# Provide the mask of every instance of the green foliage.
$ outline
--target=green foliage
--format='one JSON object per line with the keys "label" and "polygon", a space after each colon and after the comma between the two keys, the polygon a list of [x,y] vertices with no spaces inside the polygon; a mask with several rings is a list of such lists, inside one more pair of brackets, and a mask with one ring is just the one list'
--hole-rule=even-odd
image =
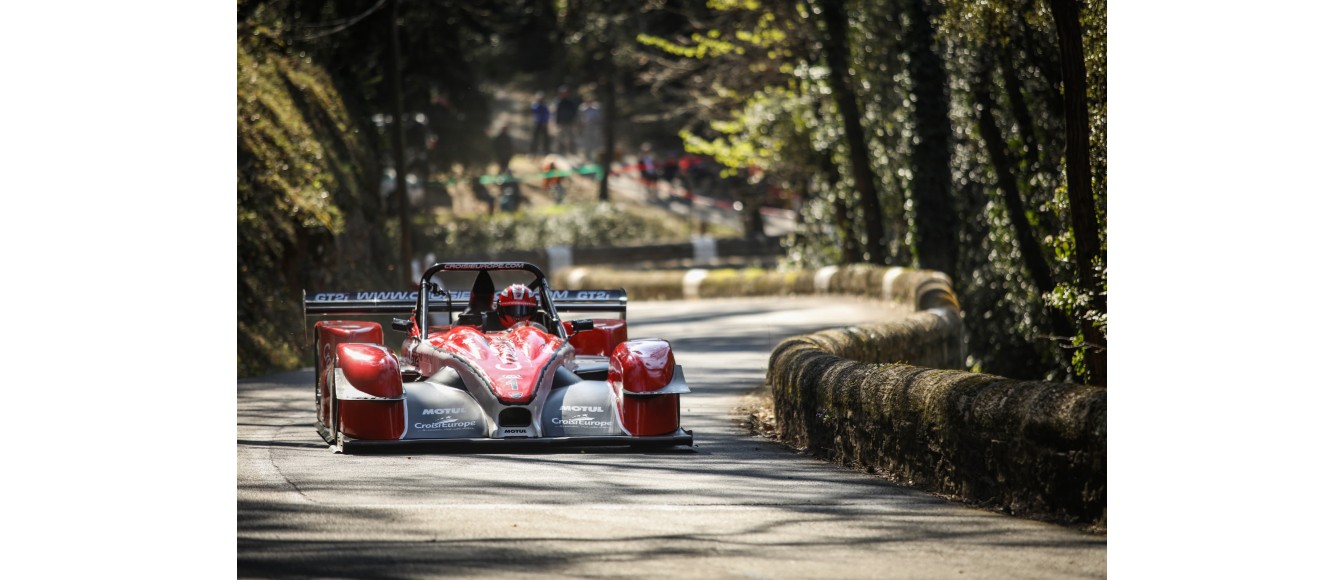
{"label": "green foliage", "polygon": [[[292,93],[297,92],[313,99],[315,106],[328,110],[333,105],[330,84],[319,71],[299,69],[306,64],[272,52],[262,52],[255,56],[240,46],[238,52],[238,111],[239,149],[246,154],[247,169],[239,203],[247,206],[264,205],[251,203],[267,196],[268,206],[240,211],[240,227],[253,231],[269,231],[272,225],[288,237],[295,234],[294,227],[318,229],[330,235],[340,234],[344,229],[343,212],[335,206],[331,191],[337,184],[337,172],[322,159],[325,147]],[[333,119],[342,133],[348,120]]]}
{"label": "green foliage", "polygon": [[1094,0],[1084,4],[1080,16],[1084,34],[1085,64],[1088,83],[1087,95],[1090,121],[1090,152],[1093,180],[1093,191],[1096,201],[1103,252],[1106,246],[1106,188],[1107,132],[1106,128],[1107,104],[1106,80],[1107,62],[1107,43],[1106,0]]}
{"label": "green foliage", "polygon": [[359,193],[367,190],[372,162],[359,130],[327,72],[306,55],[288,48],[275,32],[274,14],[263,7],[240,31],[237,54],[238,188],[238,341],[237,366],[241,377],[305,364],[304,329],[300,303],[302,290],[324,282],[324,274],[338,265],[350,266],[347,279],[351,284],[378,277],[370,270],[369,244],[349,246],[339,242],[343,237],[376,235],[365,217],[368,200]]}
{"label": "green foliage", "polygon": [[787,154],[798,152],[799,140],[806,138],[806,134],[799,131],[799,123],[807,123],[808,119],[801,117],[812,104],[808,98],[793,91],[777,87],[766,87],[745,99],[741,109],[729,112],[730,118],[712,121],[708,127],[715,137],[709,138],[688,130],[679,132],[687,151],[712,157],[727,170],[725,174],[732,175],[753,166],[769,171],[788,160]]}
{"label": "green foliage", "polygon": [[[1052,20],[1044,3],[1029,1],[980,2],[949,0],[938,24],[948,66],[952,120],[957,141],[954,150],[954,190],[961,192],[961,255],[955,277],[966,316],[972,366],[986,372],[1025,379],[1067,380],[1077,376],[1070,360],[1073,352],[1060,348],[1060,340],[1071,341],[1072,336],[1056,337],[1048,324],[1050,303],[1045,298],[1054,288],[1038,290],[1025,269],[1024,251],[1044,251],[1055,282],[1071,280],[1070,261],[1061,251],[1072,239],[1063,225],[1068,207],[1061,205],[1064,124],[1059,91],[1047,73],[1058,66],[1041,55],[1056,53]],[[1005,153],[1016,162],[1015,180],[1032,227],[1030,234],[1042,249],[1021,248],[995,180],[995,171],[976,121],[981,110],[972,95],[977,83],[988,83],[996,121],[1010,150]],[[1015,111],[1009,74],[1015,78],[1022,108]]]}
{"label": "green foliage", "polygon": [[579,203],[550,206],[540,210],[473,216],[449,216],[441,219],[429,234],[435,243],[454,252],[479,252],[533,250],[550,246],[597,247],[681,242],[686,240],[687,230],[683,224],[668,221],[665,217],[648,213],[621,209],[607,203]]}
{"label": "green foliage", "polygon": [[[760,179],[750,168],[763,168],[770,182],[802,196],[802,224],[788,242],[790,262],[812,267],[844,261],[842,241],[864,246],[864,208],[858,203],[849,143],[832,94],[833,73],[822,58],[818,0],[713,0],[707,3],[546,2],[466,0],[452,3],[402,3],[401,33],[406,111],[427,111],[427,125],[443,138],[427,165],[478,164],[488,158],[484,127],[490,120],[482,79],[504,84],[522,70],[537,88],[610,83],[619,99],[610,113],[633,143],[676,133],[686,149],[714,157],[733,179]],[[934,15],[936,50],[944,63],[952,129],[952,175],[959,254],[952,274],[966,312],[972,368],[1016,378],[1076,379],[1080,322],[1105,328],[1106,158],[1106,0],[1085,0],[1081,9],[1090,118],[1093,189],[1101,231],[1101,296],[1079,291],[1064,169],[1064,124],[1058,47],[1050,7],[1041,0],[884,0],[846,3],[848,66],[888,237],[886,261],[912,267],[921,259],[914,247],[918,192],[912,191],[916,131],[909,37],[918,1]],[[344,284],[384,277],[395,246],[396,223],[374,192],[389,145],[367,119],[389,110],[390,22],[381,10],[354,22],[369,7],[332,0],[240,3],[238,81],[239,161],[239,372],[303,364],[296,343],[299,289],[325,284],[339,270]],[[683,240],[687,228],[658,219],[621,215],[609,206],[589,205],[434,222],[422,214],[416,232],[431,250],[439,243],[487,250],[534,249],[552,244],[613,245]],[[986,89],[1025,212],[1027,243],[1016,229],[980,126],[975,89]],[[1053,287],[1041,288],[1023,258],[1030,250],[1044,253]],[[1060,337],[1050,323],[1052,312],[1063,312],[1074,328]]]}
{"label": "green foliage", "polygon": [[[1051,308],[1065,313],[1071,322],[1105,324],[1104,313],[1086,307],[1096,299],[1078,295],[1063,170],[1064,124],[1056,32],[1048,5],[1040,0],[947,0],[926,2],[935,19],[935,37],[946,68],[953,144],[953,173],[959,252],[954,276],[967,316],[972,366],[988,372],[1024,378],[1070,379],[1080,375],[1071,362],[1081,335],[1057,336],[1050,322]],[[729,169],[758,165],[806,195],[800,230],[788,240],[790,262],[811,267],[842,261],[839,239],[861,237],[862,209],[857,202],[841,121],[829,97],[831,73],[820,56],[816,3],[762,2],[712,2],[701,26],[682,35],[640,39],[670,56],[702,62],[696,96],[714,106],[704,107],[702,121],[680,133],[688,149],[711,155]],[[911,198],[915,106],[907,41],[916,0],[848,4],[849,73],[861,105],[868,151],[879,188],[884,221],[891,226],[890,252],[902,265],[917,265],[914,224],[919,210]],[[1094,188],[1104,237],[1105,195],[1105,0],[1084,3],[1083,13],[1092,121]],[[1004,137],[1032,242],[1039,247],[1021,247],[978,127],[980,109],[971,96],[978,83],[986,83],[994,101],[992,114]],[[1039,288],[1025,269],[1024,253],[1044,253],[1054,287]],[[770,49],[759,51],[753,40],[770,42]]]}

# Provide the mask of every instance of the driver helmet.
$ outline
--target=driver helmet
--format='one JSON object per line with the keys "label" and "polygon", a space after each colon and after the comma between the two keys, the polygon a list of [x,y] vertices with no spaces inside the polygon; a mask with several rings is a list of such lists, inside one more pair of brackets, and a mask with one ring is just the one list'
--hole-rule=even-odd
{"label": "driver helmet", "polygon": [[512,284],[499,293],[496,305],[496,311],[501,321],[505,327],[510,327],[517,323],[530,321],[538,308],[537,293],[522,284]]}

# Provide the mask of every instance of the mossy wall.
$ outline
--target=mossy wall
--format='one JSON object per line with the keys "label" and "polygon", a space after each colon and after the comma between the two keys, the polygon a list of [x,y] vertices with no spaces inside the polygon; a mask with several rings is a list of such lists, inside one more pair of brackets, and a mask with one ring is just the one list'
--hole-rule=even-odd
{"label": "mossy wall", "polygon": [[387,287],[386,265],[379,263],[378,257],[391,255],[377,196],[378,165],[370,142],[323,67],[278,45],[264,36],[240,35],[237,53],[238,194],[237,205],[238,332],[237,375],[249,376],[312,364],[305,342],[307,329],[300,304],[303,290]]}
{"label": "mossy wall", "polygon": [[[919,358],[940,331],[936,313],[923,312],[902,323],[831,330],[784,340],[771,355],[767,381],[772,387],[777,425],[782,440],[843,464],[869,466],[891,474],[899,480],[1016,514],[1072,523],[1104,524],[1106,505],[1106,393],[1104,388],[1069,384],[1012,380],[997,376],[920,366]],[[884,358],[912,363],[877,362]],[[920,340],[921,333],[936,336]]]}
{"label": "mossy wall", "polygon": [[559,289],[626,288],[632,300],[702,297],[841,293],[897,301],[918,310],[903,320],[833,329],[785,340],[771,353],[767,379],[772,388],[777,428],[784,441],[840,463],[878,469],[908,483],[1014,514],[1076,524],[1105,525],[1106,508],[1106,389],[1063,383],[1015,380],[987,374],[965,372],[960,307],[950,279],[940,272],[857,266],[785,272],[758,270],[626,271],[598,268],[574,268],[557,272],[553,283]]}

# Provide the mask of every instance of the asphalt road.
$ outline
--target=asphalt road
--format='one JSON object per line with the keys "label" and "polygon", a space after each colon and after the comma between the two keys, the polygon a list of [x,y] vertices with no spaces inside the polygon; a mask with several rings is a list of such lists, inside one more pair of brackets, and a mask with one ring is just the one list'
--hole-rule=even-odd
{"label": "asphalt road", "polygon": [[695,433],[696,447],[664,451],[563,451],[474,454],[429,452],[350,456],[332,454],[313,429],[312,370],[238,381],[238,577],[410,578],[460,576],[767,578],[1060,578],[1105,577],[1107,561],[1106,537],[978,510],[807,457],[746,433],[734,413],[744,394],[761,384],[769,351],[784,336],[900,313],[870,301],[810,298],[631,303],[631,336],[668,338],[694,392],[682,397],[683,425]]}

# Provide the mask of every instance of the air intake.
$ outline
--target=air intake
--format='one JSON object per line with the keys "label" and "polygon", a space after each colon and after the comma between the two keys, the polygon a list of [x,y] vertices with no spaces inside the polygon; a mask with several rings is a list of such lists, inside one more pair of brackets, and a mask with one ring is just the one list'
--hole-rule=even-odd
{"label": "air intake", "polygon": [[528,408],[518,407],[510,407],[500,411],[498,424],[502,427],[525,427],[530,425],[532,421],[532,413]]}

